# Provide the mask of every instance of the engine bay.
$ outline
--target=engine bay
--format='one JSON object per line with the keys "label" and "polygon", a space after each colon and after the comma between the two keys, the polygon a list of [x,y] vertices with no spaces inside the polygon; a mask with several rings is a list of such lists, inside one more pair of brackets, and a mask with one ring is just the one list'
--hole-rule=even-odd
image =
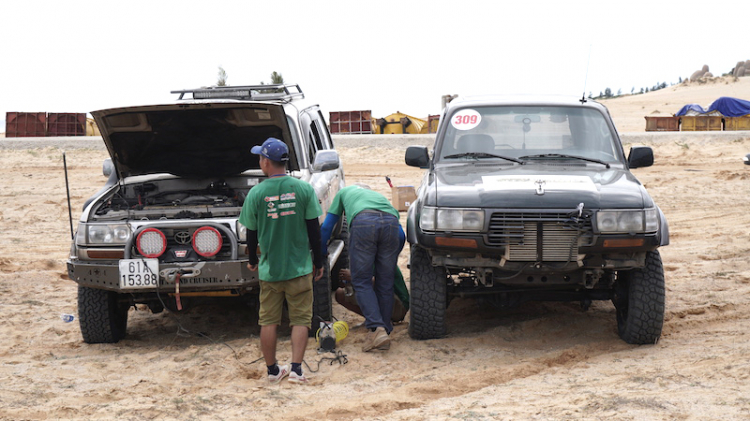
{"label": "engine bay", "polygon": [[116,187],[108,194],[102,197],[94,206],[92,219],[101,221],[134,219],[141,220],[186,219],[200,219],[216,217],[229,217],[239,215],[242,206],[249,190],[261,180],[257,177],[233,177],[225,179],[188,179],[184,178],[156,179],[140,182],[121,184]]}

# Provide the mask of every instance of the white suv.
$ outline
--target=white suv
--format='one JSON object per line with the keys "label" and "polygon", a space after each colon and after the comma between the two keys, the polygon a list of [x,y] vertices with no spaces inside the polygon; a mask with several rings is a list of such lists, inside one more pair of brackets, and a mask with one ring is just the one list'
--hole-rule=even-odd
{"label": "white suv", "polygon": [[[78,284],[78,313],[83,340],[88,343],[112,343],[125,337],[129,307],[145,303],[153,313],[159,313],[164,307],[180,309],[187,296],[235,296],[257,299],[258,285],[257,273],[248,269],[244,227],[237,222],[247,192],[265,178],[259,166],[258,157],[249,150],[272,136],[282,140],[289,146],[290,156],[287,169],[290,175],[309,182],[317,193],[324,215],[334,196],[345,184],[340,161],[319,107],[307,101],[299,85],[228,86],[176,91],[180,98],[173,103],[92,111],[111,158],[104,162],[104,172],[109,178],[105,186],[84,205],[67,264],[69,277]],[[315,283],[314,327],[331,317],[331,274],[346,263],[345,227],[339,226],[336,239],[329,248],[327,275]]]}

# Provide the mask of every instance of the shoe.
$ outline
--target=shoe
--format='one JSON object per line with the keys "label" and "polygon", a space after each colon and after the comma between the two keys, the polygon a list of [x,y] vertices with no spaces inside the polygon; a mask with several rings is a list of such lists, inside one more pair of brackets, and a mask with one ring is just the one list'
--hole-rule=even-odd
{"label": "shoe", "polygon": [[362,349],[365,353],[375,349],[380,350],[388,350],[390,347],[390,339],[388,334],[383,327],[378,327],[375,331],[370,333],[369,337],[368,342]]}
{"label": "shoe", "polygon": [[299,384],[308,384],[309,380],[305,377],[304,373],[299,375],[296,372],[292,371],[289,374],[288,382],[290,383]]}
{"label": "shoe", "polygon": [[284,366],[279,366],[279,373],[276,375],[268,375],[268,380],[270,384],[277,384],[291,373],[288,365],[282,365]]}

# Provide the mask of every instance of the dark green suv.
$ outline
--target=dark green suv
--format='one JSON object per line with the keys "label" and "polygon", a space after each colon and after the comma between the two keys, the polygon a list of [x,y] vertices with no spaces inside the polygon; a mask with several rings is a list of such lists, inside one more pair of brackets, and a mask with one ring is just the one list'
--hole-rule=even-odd
{"label": "dark green suv", "polygon": [[627,157],[606,107],[592,101],[562,97],[463,97],[450,102],[442,114],[432,155],[426,147],[412,146],[406,151],[406,164],[427,170],[416,200],[408,211],[407,236],[411,251],[411,308],[410,335],[417,339],[436,338],[447,334],[446,309],[452,297],[485,297],[500,306],[511,306],[533,300],[578,301],[587,309],[593,300],[611,300],[615,306],[620,337],[628,343],[642,344],[655,343],[661,335],[664,315],[664,273],[658,247],[669,244],[669,229],[662,212],[630,170],[653,165],[653,153],[650,147],[631,147]]}

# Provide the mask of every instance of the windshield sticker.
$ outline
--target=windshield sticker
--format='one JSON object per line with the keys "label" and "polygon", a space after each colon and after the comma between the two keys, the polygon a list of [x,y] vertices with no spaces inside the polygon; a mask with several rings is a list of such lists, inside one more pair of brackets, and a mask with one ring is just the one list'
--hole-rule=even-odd
{"label": "windshield sticker", "polygon": [[545,191],[596,191],[596,187],[593,181],[587,176],[571,176],[530,175],[526,176],[486,176],[482,177],[483,184],[485,190],[528,190],[537,191],[541,188]]}
{"label": "windshield sticker", "polygon": [[468,130],[472,129],[476,127],[480,124],[481,120],[481,116],[476,110],[472,109],[465,109],[457,112],[451,119],[451,123],[454,128],[458,130]]}

